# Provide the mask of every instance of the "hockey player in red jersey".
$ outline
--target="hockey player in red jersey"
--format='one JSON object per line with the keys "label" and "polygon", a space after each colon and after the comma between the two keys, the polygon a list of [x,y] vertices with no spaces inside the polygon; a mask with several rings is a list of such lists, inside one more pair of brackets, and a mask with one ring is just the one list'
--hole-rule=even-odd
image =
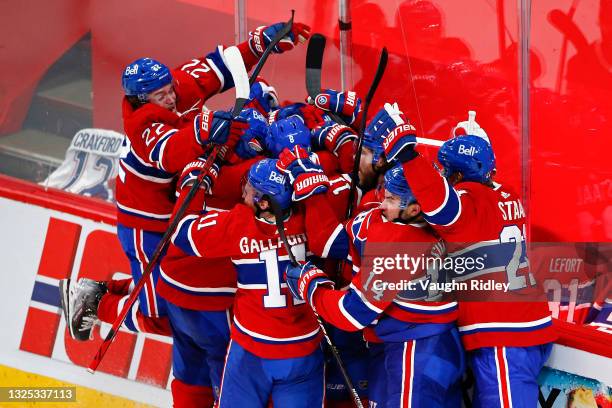
{"label": "hockey player in red jersey", "polygon": [[[320,316],[335,326],[349,331],[364,330],[364,336],[370,346],[370,357],[368,381],[370,406],[385,407],[455,407],[460,405],[460,379],[464,369],[464,358],[458,332],[454,323],[457,316],[457,302],[440,302],[441,296],[417,285],[414,290],[402,292],[380,288],[382,282],[399,282],[399,278],[408,277],[415,283],[425,278],[423,270],[413,275],[394,272],[374,275],[362,265],[364,255],[365,245],[392,244],[414,255],[434,252],[438,258],[443,254],[443,245],[422,218],[420,208],[405,180],[401,166],[396,166],[385,173],[385,196],[380,208],[364,212],[349,222],[347,229],[352,242],[351,257],[357,273],[346,291],[330,289],[331,282],[323,272],[309,263],[287,269],[287,282],[295,297],[306,299]],[[437,271],[429,270],[426,279],[438,281]]]}
{"label": "hockey player in red jersey", "polygon": [[[536,297],[535,281],[530,273],[526,256],[524,227],[525,214],[518,197],[502,186],[492,181],[495,161],[491,145],[481,137],[472,135],[458,136],[444,143],[437,156],[444,169],[442,176],[433,168],[432,164],[415,152],[416,139],[415,130],[408,122],[397,127],[384,138],[385,156],[388,161],[402,163],[407,180],[417,199],[421,203],[425,219],[449,244],[449,257],[485,257],[484,268],[468,270],[463,273],[451,270],[453,281],[469,281],[475,279],[489,279],[507,285],[509,292],[483,293],[486,302],[460,302],[458,324],[463,343],[469,354],[469,361],[476,380],[474,407],[533,407],[537,405],[538,391],[537,376],[549,354],[555,335],[547,305]],[[512,302],[493,302],[497,296]]]}
{"label": "hockey player in red jersey", "polygon": [[[174,205],[174,189],[176,176],[188,163],[204,153],[210,143],[225,143],[230,134],[239,136],[247,127],[244,121],[233,120],[228,112],[207,110],[203,105],[209,97],[233,87],[233,79],[223,59],[223,47],[219,46],[206,56],[193,59],[172,70],[160,62],[149,58],[138,59],[124,69],[122,83],[125,94],[122,104],[124,130],[130,142],[130,150],[121,160],[117,184],[118,236],[130,261],[133,279],[138,280],[167,227]],[[66,281],[61,287],[71,335],[80,340],[88,339],[97,319],[109,322],[114,321],[127,295],[128,282],[108,284],[85,279],[72,286]],[[163,317],[166,313],[166,302],[156,294],[156,283],[161,271],[157,265],[139,296],[138,308],[126,318],[125,327],[131,330],[142,330],[170,334],[169,325]],[[250,33],[247,41],[237,45],[248,70],[256,63],[267,45],[284,24],[279,23],[269,26],[262,26]],[[291,49],[300,41],[305,41],[309,35],[309,28],[301,23],[294,23],[292,31],[272,50],[277,53]],[[183,384],[210,388],[210,379],[205,383],[189,383],[190,379],[175,371],[174,385]],[[120,286],[122,290],[106,291],[110,287]]]}
{"label": "hockey player in red jersey", "polygon": [[[330,217],[323,216],[332,211],[323,194],[311,197],[304,210],[292,205],[292,199],[297,200],[326,191],[328,183],[320,168],[305,158],[288,153],[281,156],[279,167],[295,176],[294,194],[285,176],[276,166],[277,160],[265,159],[254,164],[249,171],[243,193],[243,204],[238,204],[229,211],[201,211],[205,198],[203,192],[196,196],[190,207],[191,213],[183,218],[171,241],[187,255],[207,258],[230,257],[236,269],[238,282],[234,308],[234,317],[219,399],[219,407],[266,406],[270,397],[276,406],[306,407],[321,406],[323,402],[323,361],[320,346],[320,334],[317,322],[306,304],[293,298],[287,288],[282,273],[288,263],[287,250],[280,239],[271,207],[271,200],[275,201],[283,211],[286,233],[298,259],[304,259],[312,254],[324,257],[347,250],[338,246],[334,238],[342,226]],[[181,179],[196,176],[198,166],[186,167]],[[181,181],[182,191],[177,206],[187,193],[187,183]]]}

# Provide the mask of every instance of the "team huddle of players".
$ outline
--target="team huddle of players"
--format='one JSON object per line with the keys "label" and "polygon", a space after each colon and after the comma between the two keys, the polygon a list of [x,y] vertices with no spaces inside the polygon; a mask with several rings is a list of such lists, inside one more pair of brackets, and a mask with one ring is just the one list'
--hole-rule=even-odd
{"label": "team huddle of players", "polygon": [[[360,98],[355,93],[324,90],[308,103],[295,103],[280,107],[275,89],[261,79],[253,84],[248,102],[237,120],[225,111],[208,111],[203,105],[209,97],[234,87],[221,47],[172,70],[150,58],[138,59],[124,69],[123,127],[130,144],[117,179],[118,236],[130,262],[134,281],[139,279],[174,214],[198,177],[204,177],[203,186],[189,203],[161,263],[155,266],[124,326],[130,330],[173,336],[173,398],[175,407],[267,407],[353,406],[337,367],[322,345],[322,335],[314,310],[326,322],[362,401],[372,407],[461,407],[461,379],[468,365],[475,377],[474,405],[481,407],[535,407],[538,393],[536,378],[549,353],[554,336],[547,304],[526,295],[501,302],[466,301],[425,290],[381,293],[371,288],[367,267],[361,270],[367,243],[415,243],[442,257],[485,257],[479,273],[524,295],[534,283],[525,257],[524,212],[514,212],[512,217],[499,210],[521,203],[514,193],[492,180],[496,163],[490,142],[480,127],[460,125],[464,133],[446,141],[437,154],[444,171],[438,172],[421,151],[415,131],[396,104],[387,103],[367,122],[357,177],[351,177],[362,111]],[[61,281],[62,304],[72,338],[88,340],[97,320],[113,323],[129,294],[132,279],[101,282],[83,279]],[[247,68],[251,70],[282,24],[258,27],[239,48]],[[291,32],[272,50],[278,54],[308,39],[309,27],[295,22]],[[452,270],[413,276],[436,281],[471,280],[470,271],[454,275]],[[358,185],[353,214],[346,219],[351,183]],[[289,249],[280,237],[276,216],[281,218]],[[210,157],[213,145],[224,145],[217,157]],[[347,124],[336,123],[329,114],[339,115]],[[290,264],[288,249],[300,263]]]}

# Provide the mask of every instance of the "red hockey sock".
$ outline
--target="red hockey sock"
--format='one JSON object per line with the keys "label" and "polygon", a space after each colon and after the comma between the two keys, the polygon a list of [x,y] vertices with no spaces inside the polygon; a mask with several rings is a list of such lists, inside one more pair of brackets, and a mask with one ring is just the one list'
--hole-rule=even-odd
{"label": "red hockey sock", "polygon": [[139,327],[142,332],[161,335],[166,336],[172,336],[171,328],[169,321],[167,317],[149,317],[145,315],[139,310],[136,315]]}
{"label": "red hockey sock", "polygon": [[205,408],[212,407],[214,402],[213,391],[211,387],[193,385],[187,384],[175,378],[171,384],[171,388],[173,400],[173,406],[176,408]]}
{"label": "red hockey sock", "polygon": [[[156,334],[166,336],[172,335],[168,317],[150,317],[146,316],[139,310],[136,311],[136,320],[133,327],[131,324],[127,325],[128,329],[146,333]],[[98,319],[106,323],[113,324],[120,313],[119,304],[123,299],[127,299],[128,295],[120,295],[109,292],[102,297],[98,307]],[[128,315],[127,321],[131,319],[131,315]],[[137,305],[132,307],[138,307]]]}
{"label": "red hockey sock", "polygon": [[107,292],[102,298],[98,306],[97,314],[99,319],[104,322],[111,324],[113,324],[115,320],[118,315],[118,305],[121,300],[125,295],[115,294],[111,292]]}
{"label": "red hockey sock", "polygon": [[129,288],[133,281],[130,277],[126,279],[116,280],[111,280],[107,282],[107,286],[110,293],[120,295],[124,295],[129,294],[130,291]]}

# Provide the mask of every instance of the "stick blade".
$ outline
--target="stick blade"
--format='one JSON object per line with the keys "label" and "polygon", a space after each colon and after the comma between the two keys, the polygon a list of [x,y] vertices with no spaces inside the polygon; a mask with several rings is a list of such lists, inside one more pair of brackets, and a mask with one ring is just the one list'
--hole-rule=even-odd
{"label": "stick blade", "polygon": [[326,38],[322,35],[318,33],[314,33],[310,38],[307,50],[306,68],[318,69],[322,69],[322,64],[324,52],[326,44]]}
{"label": "stick blade", "polygon": [[226,48],[223,52],[225,62],[231,74],[234,81],[236,93],[236,102],[232,114],[233,116],[237,116],[248,99],[250,92],[249,78],[246,70],[242,56],[238,48],[234,46]]}
{"label": "stick blade", "polygon": [[325,53],[326,40],[323,35],[317,33],[312,35],[309,41],[306,58],[306,87],[309,95],[313,98],[321,91],[321,74],[324,51]]}

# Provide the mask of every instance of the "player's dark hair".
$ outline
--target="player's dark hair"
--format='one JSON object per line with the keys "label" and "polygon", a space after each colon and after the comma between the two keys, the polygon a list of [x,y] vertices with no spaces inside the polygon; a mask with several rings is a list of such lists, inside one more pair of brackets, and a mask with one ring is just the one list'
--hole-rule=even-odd
{"label": "player's dark hair", "polygon": [[130,104],[133,109],[136,110],[145,104],[143,102],[139,100],[138,96],[131,95],[127,95],[126,98],[127,100]]}
{"label": "player's dark hair", "polygon": [[[273,210],[270,196],[268,194],[264,194],[256,204],[257,211],[256,212],[256,217],[260,218],[261,214],[265,212],[268,212],[274,215],[274,211]],[[290,214],[291,210],[291,205],[290,207],[282,210],[283,219],[284,218],[285,218]],[[259,204],[262,200],[266,200],[268,204],[268,208],[264,210],[261,209]]]}

